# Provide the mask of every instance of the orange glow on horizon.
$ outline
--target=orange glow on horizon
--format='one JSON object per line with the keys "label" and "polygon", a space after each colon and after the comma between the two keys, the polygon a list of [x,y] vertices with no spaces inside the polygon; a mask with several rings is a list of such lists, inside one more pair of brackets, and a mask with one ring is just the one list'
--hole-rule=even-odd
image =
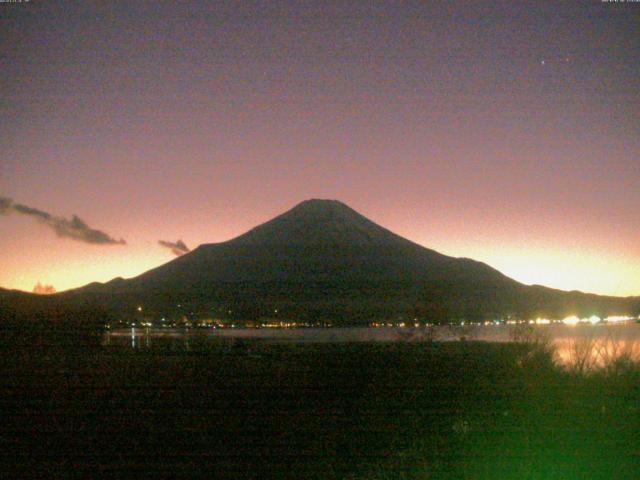
{"label": "orange glow on horizon", "polygon": [[[105,229],[126,237],[128,245],[96,246],[61,238],[29,219],[16,216],[1,216],[2,227],[12,232],[12,242],[5,246],[4,257],[0,265],[0,287],[31,291],[38,282],[53,286],[58,292],[96,282],[105,282],[117,277],[131,278],[174,259],[174,255],[167,249],[156,244],[158,238],[174,238],[176,231],[192,249],[200,244],[227,241],[289,209],[296,204],[296,199],[281,206],[247,212],[241,217],[223,207],[212,215],[203,210],[191,215],[177,216],[168,224],[162,212],[146,216],[142,226],[132,217],[119,222],[115,219],[101,224]],[[491,227],[497,221],[487,218],[481,223],[462,222],[441,212],[438,222],[434,211],[428,223],[415,223],[404,208],[393,209],[401,213],[394,214],[390,209],[357,204],[346,199],[345,203],[380,225],[408,239],[446,255],[469,258],[486,263],[509,277],[525,284],[536,284],[558,289],[617,296],[640,296],[640,268],[635,251],[622,244],[608,248],[587,237],[582,238],[582,244],[569,243],[559,230],[551,231],[535,225],[529,226],[532,233],[523,238],[508,224]],[[208,219],[215,216],[217,222],[213,223]]]}
{"label": "orange glow on horizon", "polygon": [[635,296],[640,294],[640,270],[635,259],[613,254],[577,253],[558,248],[554,249],[538,248],[527,250],[525,255],[519,248],[507,247],[499,250],[489,248],[476,250],[459,254],[488,264],[507,276],[527,285],[540,285],[567,291],[574,290],[604,295],[621,296]]}
{"label": "orange glow on horizon", "polygon": [[71,259],[67,262],[61,262],[60,264],[48,263],[41,269],[34,265],[23,272],[17,272],[14,277],[4,278],[0,286],[4,288],[16,289],[31,292],[38,282],[50,284],[54,286],[57,292],[79,287],[96,281],[103,283],[118,277],[131,278],[162,264],[176,257],[163,254],[156,254],[137,252],[140,256],[131,253],[124,255],[101,255],[97,258],[92,258],[93,263],[85,262],[81,259]]}
{"label": "orange glow on horizon", "polygon": [[[470,246],[470,242],[458,243],[441,240],[426,246],[447,255],[471,258],[485,263],[511,278],[525,284],[536,284],[563,290],[577,290],[605,295],[624,296],[633,296],[640,294],[640,274],[632,259],[621,256],[570,252],[561,249],[533,248],[524,255],[521,249],[508,246],[483,248]],[[30,291],[39,282],[53,285],[58,292],[82,286],[95,281],[105,282],[117,277],[131,278],[176,258],[170,252],[149,242],[141,242],[125,246],[101,247],[79,244],[62,239],[48,238],[49,248],[44,249],[40,241],[31,241],[28,255],[19,251],[3,264],[0,270],[0,287]],[[222,241],[234,238],[235,233],[227,238],[215,240]]]}

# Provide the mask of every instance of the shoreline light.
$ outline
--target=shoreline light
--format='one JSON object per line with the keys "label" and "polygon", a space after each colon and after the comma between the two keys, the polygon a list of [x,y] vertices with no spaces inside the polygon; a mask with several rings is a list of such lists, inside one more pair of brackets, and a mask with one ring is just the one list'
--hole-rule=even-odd
{"label": "shoreline light", "polygon": [[628,316],[609,316],[604,319],[605,322],[618,322],[629,321],[634,320],[634,317]]}
{"label": "shoreline light", "polygon": [[562,322],[563,324],[568,325],[577,325],[580,321],[580,320],[577,316],[573,315],[575,316],[569,316],[563,319]]}
{"label": "shoreline light", "polygon": [[595,315],[593,315],[587,319],[588,322],[594,325],[601,322],[601,318]]}

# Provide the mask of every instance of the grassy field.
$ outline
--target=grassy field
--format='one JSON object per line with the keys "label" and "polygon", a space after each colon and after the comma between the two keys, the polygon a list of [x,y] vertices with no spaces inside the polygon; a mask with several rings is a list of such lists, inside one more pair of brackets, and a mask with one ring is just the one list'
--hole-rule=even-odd
{"label": "grassy field", "polygon": [[2,478],[89,476],[104,478],[145,477],[375,479],[409,478],[530,479],[636,479],[640,470],[640,368],[622,362],[613,369],[578,376],[555,367],[546,351],[526,345],[471,343],[425,343],[310,345],[231,344],[218,341],[194,345],[190,352],[157,345],[134,352],[123,347],[2,347],[0,393]]}

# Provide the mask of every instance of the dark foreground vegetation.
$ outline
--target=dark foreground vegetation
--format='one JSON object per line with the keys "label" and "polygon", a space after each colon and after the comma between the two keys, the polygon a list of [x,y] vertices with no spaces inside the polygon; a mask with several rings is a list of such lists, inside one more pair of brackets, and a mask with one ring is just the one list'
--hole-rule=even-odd
{"label": "dark foreground vegetation", "polygon": [[532,344],[430,343],[312,345],[277,345],[231,342],[199,336],[190,345],[156,342],[151,347],[132,350],[123,345],[100,346],[90,328],[68,343],[61,327],[50,336],[35,320],[31,327],[39,334],[30,341],[5,326],[2,335],[0,385],[0,454],[3,478],[90,477],[218,478],[417,479],[634,479],[640,471],[640,369],[624,360],[607,370],[578,375],[555,367],[545,346]]}

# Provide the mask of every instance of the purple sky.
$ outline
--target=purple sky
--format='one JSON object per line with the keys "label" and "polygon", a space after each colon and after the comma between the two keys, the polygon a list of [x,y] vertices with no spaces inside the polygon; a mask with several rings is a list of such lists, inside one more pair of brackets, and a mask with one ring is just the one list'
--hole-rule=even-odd
{"label": "purple sky", "polygon": [[43,220],[11,210],[0,216],[0,286],[31,290],[37,281],[63,289],[118,276],[132,276],[174,258],[157,240],[183,241],[189,246],[227,240],[310,197],[339,199],[383,226],[442,253],[479,259],[522,282],[617,295],[640,295],[640,35],[640,3],[609,4],[598,1],[550,2],[381,2],[376,6],[344,2],[80,2],[32,1],[18,4],[0,2],[0,142],[0,197],[69,220],[74,213],[90,226],[128,244],[92,244],[59,235]]}

